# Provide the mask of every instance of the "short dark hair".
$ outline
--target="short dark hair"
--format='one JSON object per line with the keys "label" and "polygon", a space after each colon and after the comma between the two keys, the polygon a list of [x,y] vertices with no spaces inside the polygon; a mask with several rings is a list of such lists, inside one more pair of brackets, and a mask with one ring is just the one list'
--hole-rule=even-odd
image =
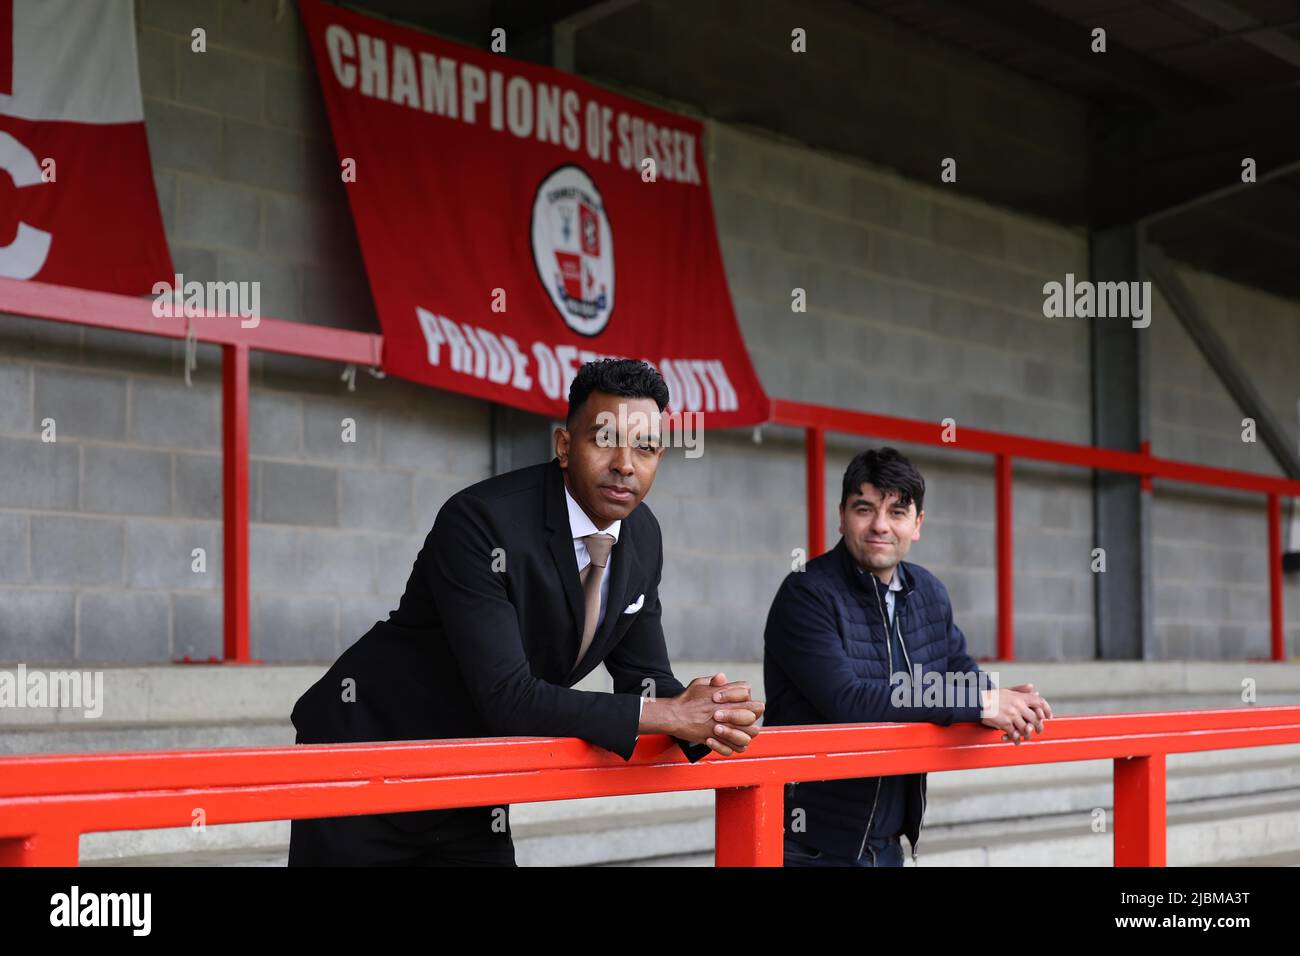
{"label": "short dark hair", "polygon": [[898,503],[904,507],[914,502],[918,513],[922,511],[926,484],[921,474],[908,459],[892,447],[882,447],[878,449],[868,449],[855,456],[844,473],[840,506],[844,505],[851,494],[857,493],[864,483],[870,483],[884,496],[895,492],[898,496]]}
{"label": "short dark hair", "polygon": [[631,359],[607,358],[583,364],[571,383],[568,397],[569,405],[565,427],[572,427],[578,412],[589,396],[594,391],[634,398],[652,398],[661,412],[667,407],[669,400],[668,386],[660,373],[646,361]]}

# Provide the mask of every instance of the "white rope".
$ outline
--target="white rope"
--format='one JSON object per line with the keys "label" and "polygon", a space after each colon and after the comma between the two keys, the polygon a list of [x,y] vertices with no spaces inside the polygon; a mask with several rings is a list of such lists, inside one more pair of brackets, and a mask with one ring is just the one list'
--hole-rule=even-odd
{"label": "white rope", "polygon": [[187,317],[187,329],[185,341],[184,374],[184,380],[187,387],[192,387],[191,372],[197,369],[197,342],[192,317]]}

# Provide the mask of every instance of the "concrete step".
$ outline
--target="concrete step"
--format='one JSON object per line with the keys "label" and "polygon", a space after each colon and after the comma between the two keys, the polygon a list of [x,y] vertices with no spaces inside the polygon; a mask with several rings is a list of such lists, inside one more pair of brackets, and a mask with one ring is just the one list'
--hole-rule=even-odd
{"label": "concrete step", "polygon": [[[173,724],[240,721],[264,721],[288,724],[293,705],[301,694],[325,672],[326,665],[272,665],[228,666],[207,664],[91,667],[81,664],[55,663],[25,663],[26,671],[76,671],[102,678],[102,715],[88,719],[82,709],[19,707],[0,710],[0,729],[8,730],[21,725],[60,725],[74,729],[90,728],[97,724]],[[4,670],[16,674],[18,665],[3,665]]]}
{"label": "concrete step", "polygon": [[[1054,813],[1089,812],[1098,807],[1113,807],[1113,761],[1102,760],[932,773],[928,775],[926,827],[985,820],[1018,819]],[[1300,788],[1300,744],[1168,755],[1166,793],[1170,804],[1219,797],[1243,796]]]}
{"label": "concrete step", "polygon": [[[1287,792],[1246,799],[1200,801],[1169,809],[1167,856],[1168,866],[1300,867],[1300,789]],[[1090,820],[1058,815],[1013,828],[969,824],[948,828],[927,828],[921,838],[917,866],[1113,866],[1113,834],[1091,832]],[[603,864],[610,866],[712,866],[712,852],[647,857],[641,860]],[[1278,845],[1289,842],[1290,849],[1277,851]],[[905,853],[905,866],[915,865]]]}
{"label": "concrete step", "polygon": [[1197,864],[1204,867],[1300,867],[1300,849],[1272,854]]}
{"label": "concrete step", "polygon": [[171,860],[193,857],[204,858],[216,854],[245,853],[288,853],[290,821],[268,821],[263,822],[207,826],[200,831],[189,827],[83,833],[79,842],[80,861],[86,865],[151,865],[139,861],[165,857]]}
{"label": "concrete step", "polygon": [[[1076,716],[1080,715],[1218,709],[1231,709],[1249,705],[1243,703],[1239,693],[1225,692],[1170,693],[1143,695],[1093,694],[1081,697],[1064,697],[1042,690],[1052,706],[1054,716]],[[1260,696],[1253,706],[1292,706],[1300,704],[1300,691],[1279,691]]]}
{"label": "concrete step", "polygon": [[712,850],[714,834],[713,808],[687,807],[655,810],[582,819],[553,820],[517,825],[512,821],[518,864],[525,866],[576,866],[644,858],[658,850],[675,852]]}
{"label": "concrete step", "polygon": [[[297,698],[327,670],[325,664],[248,666],[192,665],[119,666],[91,669],[103,677],[103,716],[88,720],[79,709],[7,707],[0,715],[0,731],[22,724],[87,727],[99,722],[172,724],[231,720],[285,722]],[[1196,708],[1242,706],[1242,674],[1253,680],[1259,706],[1300,701],[1300,663],[1183,661],[1082,662],[987,662],[980,667],[997,675],[1002,687],[1031,681],[1058,708],[1070,713],[1135,711],[1178,708],[1181,701],[1194,702]],[[756,696],[763,697],[761,662],[677,662],[675,670],[682,679],[722,671],[731,679],[750,680]],[[576,686],[585,690],[608,690],[611,682],[604,670],[597,670]],[[27,670],[87,670],[83,664],[25,664]],[[12,673],[17,665],[1,665]]]}
{"label": "concrete step", "polygon": [[224,721],[161,723],[124,722],[90,723],[84,725],[25,725],[0,727],[0,754],[39,754],[94,752],[112,752],[240,747],[293,746],[295,730],[289,721]]}
{"label": "concrete step", "polygon": [[[84,865],[91,866],[287,866],[287,847],[276,850],[227,851],[209,854],[184,854],[89,862]],[[713,867],[714,857],[711,849],[706,852],[649,857],[640,859],[592,864],[601,867]],[[1279,853],[1241,858],[1203,862],[1195,865],[1201,867],[1300,867],[1300,849]],[[927,853],[926,866],[933,865]]]}
{"label": "concrete step", "polygon": [[[712,792],[707,792],[702,799],[682,800],[698,794],[652,794],[610,799],[623,810],[582,816],[575,813],[553,814],[545,812],[556,804],[515,805],[511,810],[511,822],[519,865],[583,865],[614,860],[634,859],[660,848],[706,850],[712,847],[713,829]],[[242,853],[280,855],[287,858],[290,829],[288,820],[259,823],[209,826],[200,831],[184,828],[86,833],[80,839],[81,860],[88,865],[136,865],[147,859],[213,858]]]}
{"label": "concrete step", "polygon": [[[100,752],[227,747],[292,746],[296,731],[287,719],[228,719],[188,721],[84,721],[74,724],[0,723],[0,754]],[[1195,700],[1171,697],[1127,701],[1128,706],[1101,706],[1117,703],[1115,699],[1092,701],[1077,710],[1053,706],[1056,715],[1208,709],[1220,709],[1242,705],[1204,699]],[[1300,693],[1293,699],[1270,701],[1269,705],[1300,704]]]}
{"label": "concrete step", "polygon": [[[948,827],[926,827],[919,840],[919,866],[1113,866],[1113,836],[1108,827],[1106,832],[1093,832],[1091,814],[1056,814],[1027,820],[969,823]],[[1211,865],[1223,860],[1254,861],[1281,853],[1300,852],[1300,789],[1250,796],[1195,801],[1169,805],[1167,813],[1167,861],[1170,866]]]}
{"label": "concrete step", "polygon": [[598,866],[615,867],[710,867],[714,866],[714,855],[711,848],[707,853],[681,854],[653,857],[630,861],[622,861],[598,864]]}
{"label": "concrete step", "polygon": [[114,867],[174,867],[247,867],[251,866],[272,867],[287,867],[288,849],[286,845],[281,847],[221,850],[206,852],[169,853],[109,859],[83,861],[83,866]]}

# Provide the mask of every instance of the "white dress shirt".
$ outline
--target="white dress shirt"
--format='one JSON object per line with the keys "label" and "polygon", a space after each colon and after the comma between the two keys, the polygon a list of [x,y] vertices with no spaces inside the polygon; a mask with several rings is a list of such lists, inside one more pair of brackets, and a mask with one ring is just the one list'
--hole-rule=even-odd
{"label": "white dress shirt", "polygon": [[894,612],[895,594],[902,590],[901,575],[896,566],[886,593],[886,601],[889,618],[889,626],[892,631]]}
{"label": "white dress shirt", "polygon": [[[602,533],[572,496],[565,484],[565,494],[572,537],[579,574],[592,562],[583,538],[591,534]],[[601,602],[597,625],[598,629],[603,623],[609,599],[609,590],[614,558],[612,548],[601,583]],[[621,525],[620,519],[602,531],[613,537],[617,543]],[[640,708],[643,713],[646,697],[640,696]]]}

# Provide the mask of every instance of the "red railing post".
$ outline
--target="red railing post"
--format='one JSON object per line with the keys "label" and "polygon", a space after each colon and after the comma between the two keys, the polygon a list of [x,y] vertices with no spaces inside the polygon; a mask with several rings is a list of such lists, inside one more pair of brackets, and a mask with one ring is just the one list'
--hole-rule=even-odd
{"label": "red railing post", "polygon": [[242,344],[223,345],[222,382],[223,486],[223,514],[224,658],[227,663],[250,663],[249,618],[249,505],[248,476],[249,348]]}
{"label": "red railing post", "polygon": [[716,790],[715,819],[715,865],[719,867],[781,867],[783,858],[784,816],[783,783],[766,783],[754,786]]}
{"label": "red railing post", "polygon": [[1166,866],[1166,758],[1163,752],[1149,755],[1114,759],[1113,779],[1114,813],[1114,867]]}
{"label": "red railing post", "polygon": [[997,602],[997,659],[1003,661],[1014,661],[1013,545],[1012,478],[1012,458],[1006,454],[997,454],[996,459],[996,552]]}
{"label": "red railing post", "polygon": [[79,861],[79,833],[48,829],[38,833],[15,837],[0,837],[0,867],[35,866],[56,867],[76,867]]}
{"label": "red railing post", "polygon": [[820,428],[809,427],[806,431],[806,480],[809,560],[825,552],[825,430]]}
{"label": "red railing post", "polygon": [[1270,628],[1271,658],[1275,661],[1286,661],[1284,623],[1284,599],[1282,565],[1282,527],[1280,495],[1271,492],[1268,497],[1268,565],[1270,596]]}

